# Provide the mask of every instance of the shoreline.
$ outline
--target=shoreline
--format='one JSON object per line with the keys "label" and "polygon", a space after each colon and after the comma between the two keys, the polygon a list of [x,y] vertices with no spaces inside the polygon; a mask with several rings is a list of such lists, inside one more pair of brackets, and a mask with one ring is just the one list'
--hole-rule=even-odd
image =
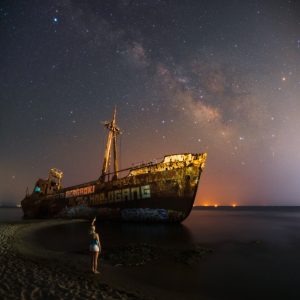
{"label": "shoreline", "polygon": [[0,285],[0,298],[3,299],[102,299],[149,299],[140,294],[111,287],[108,282],[99,276],[89,272],[89,263],[84,270],[75,267],[77,263],[73,261],[74,257],[67,253],[52,251],[43,248],[39,246],[34,237],[34,231],[59,223],[66,223],[66,221],[58,221],[40,221],[16,223],[0,223],[0,267],[1,280]]}

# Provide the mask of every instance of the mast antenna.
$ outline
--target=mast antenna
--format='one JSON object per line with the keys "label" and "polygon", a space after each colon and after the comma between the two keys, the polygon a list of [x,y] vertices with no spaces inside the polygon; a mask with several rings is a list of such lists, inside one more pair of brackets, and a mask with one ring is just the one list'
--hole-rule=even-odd
{"label": "mast antenna", "polygon": [[120,129],[116,124],[116,108],[115,106],[113,114],[113,118],[111,122],[105,121],[104,125],[109,131],[105,150],[103,163],[101,176],[100,177],[101,181],[105,181],[105,177],[109,170],[109,164],[111,156],[111,151],[113,151],[114,169],[114,174],[113,179],[117,179],[118,177],[118,170],[119,172],[118,163],[117,142],[117,135],[120,134]]}

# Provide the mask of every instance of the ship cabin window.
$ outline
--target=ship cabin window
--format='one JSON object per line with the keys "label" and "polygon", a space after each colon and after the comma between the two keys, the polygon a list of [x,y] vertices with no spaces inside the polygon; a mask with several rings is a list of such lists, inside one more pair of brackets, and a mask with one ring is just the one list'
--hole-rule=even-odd
{"label": "ship cabin window", "polygon": [[39,193],[41,192],[41,188],[38,186],[36,186],[34,190],[34,192]]}

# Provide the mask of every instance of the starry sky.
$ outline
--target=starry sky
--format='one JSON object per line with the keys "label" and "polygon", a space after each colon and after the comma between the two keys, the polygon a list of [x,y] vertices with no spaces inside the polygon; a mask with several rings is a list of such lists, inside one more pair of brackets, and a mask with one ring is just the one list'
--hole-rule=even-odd
{"label": "starry sky", "polygon": [[46,178],[50,167],[56,167],[64,171],[63,185],[67,186],[95,179],[100,176],[106,135],[102,122],[111,119],[114,106],[117,106],[117,122],[123,133],[119,140],[121,168],[161,158],[167,154],[187,152],[208,152],[207,166],[202,175],[196,199],[196,205],[300,205],[300,0],[274,0],[270,1],[246,0],[185,0],[162,1],[158,0],[82,1],[65,0],[59,1],[8,1],[0,1],[0,202],[21,202],[27,186],[31,191],[37,178]]}

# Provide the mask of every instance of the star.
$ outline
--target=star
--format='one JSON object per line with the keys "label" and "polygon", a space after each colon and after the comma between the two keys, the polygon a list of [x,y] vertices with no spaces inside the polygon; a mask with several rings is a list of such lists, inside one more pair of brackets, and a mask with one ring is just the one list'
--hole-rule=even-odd
{"label": "star", "polygon": [[54,24],[57,24],[59,20],[58,21],[58,17],[53,17],[52,20]]}

